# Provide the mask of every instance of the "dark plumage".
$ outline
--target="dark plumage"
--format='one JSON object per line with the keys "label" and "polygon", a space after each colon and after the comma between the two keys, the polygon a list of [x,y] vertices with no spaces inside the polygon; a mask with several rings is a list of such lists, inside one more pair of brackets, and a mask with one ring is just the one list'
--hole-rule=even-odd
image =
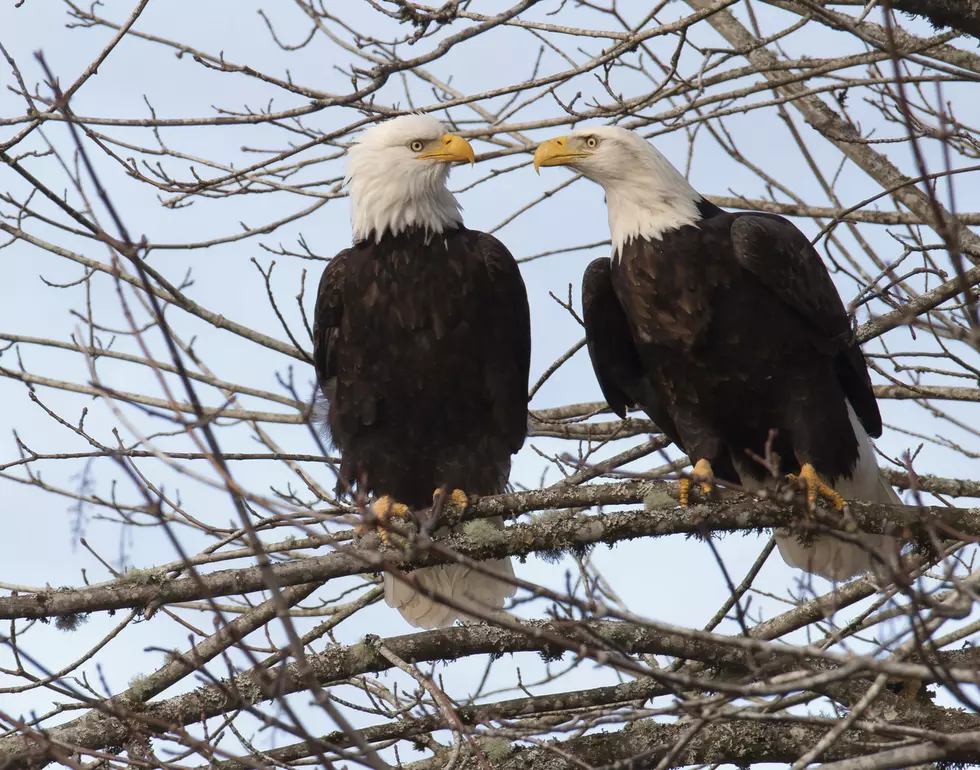
{"label": "dark plumage", "polygon": [[[869,436],[880,436],[882,425],[865,360],[853,336],[850,319],[823,262],[804,235],[784,217],[761,213],[728,213],[704,200],[652,146],[635,134],[616,127],[583,130],[542,143],[535,155],[535,166],[569,165],[605,187],[614,255],[589,264],[583,280],[583,308],[589,352],[600,387],[612,409],[623,417],[629,407],[641,407],[693,461],[696,481],[715,479],[757,487],[773,475],[761,461],[771,437],[779,474],[800,474],[812,497],[823,493],[841,507],[844,497],[899,504],[898,496],[880,476]],[[852,576],[873,566],[868,549],[886,557],[895,552],[896,542],[883,536],[864,536],[865,549],[824,536],[804,545],[786,532],[775,533],[780,552],[788,563],[835,580]]]}
{"label": "dark plumage", "polygon": [[362,241],[337,255],[323,272],[317,299],[314,330],[314,359],[319,383],[329,399],[328,424],[332,439],[342,454],[341,474],[351,483],[363,481],[365,491],[394,498],[416,509],[431,506],[433,490],[444,485],[481,495],[503,492],[509,473],[511,455],[520,449],[526,436],[530,334],[527,295],[515,260],[495,237],[459,227],[432,238],[416,227],[396,236],[386,234],[378,242]]}
{"label": "dark plumage", "polygon": [[605,395],[617,412],[624,415],[626,406],[642,406],[670,438],[694,458],[709,460],[718,478],[738,482],[726,469],[734,468],[761,481],[767,469],[747,456],[746,449],[762,457],[771,428],[778,431],[773,448],[781,459],[783,473],[798,473],[802,462],[812,463],[832,484],[853,474],[860,450],[845,405],[849,400],[869,436],[880,436],[881,421],[863,356],[853,339],[847,313],[822,262],[798,228],[780,217],[763,214],[730,214],[713,207],[703,221],[666,232],[660,240],[632,239],[616,262],[597,260],[588,267],[583,285],[583,305],[592,362]]}
{"label": "dark plumage", "polygon": [[[493,236],[464,228],[457,201],[445,186],[451,162],[475,160],[471,145],[427,115],[407,115],[369,128],[349,151],[348,180],[351,189],[353,246],[339,253],[323,270],[314,317],[314,360],[319,386],[329,403],[326,422],[332,440],[341,453],[341,480],[377,497],[373,510],[381,520],[431,506],[434,492],[443,487],[458,504],[465,504],[464,495],[502,493],[508,480],[511,456],[521,448],[526,434],[530,336],[528,302],[519,268],[508,250]],[[385,598],[412,625],[433,628],[470,616],[462,608],[479,613],[496,612],[515,591],[510,558],[489,561],[483,566],[502,580],[454,563],[417,570],[413,575],[423,592],[385,573]]]}

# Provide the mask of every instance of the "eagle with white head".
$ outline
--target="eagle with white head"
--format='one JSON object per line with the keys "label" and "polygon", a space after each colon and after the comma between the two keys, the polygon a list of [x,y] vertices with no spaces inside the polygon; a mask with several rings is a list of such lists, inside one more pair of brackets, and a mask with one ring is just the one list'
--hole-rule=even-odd
{"label": "eagle with white head", "polygon": [[[377,498],[372,509],[383,524],[392,517],[431,506],[435,495],[448,491],[451,503],[465,507],[468,495],[490,495],[505,491],[512,455],[520,449],[526,437],[530,336],[528,300],[518,265],[508,250],[493,236],[465,228],[457,201],[446,185],[451,163],[476,160],[468,141],[447,131],[433,116],[406,115],[369,127],[348,151],[347,181],[350,191],[353,245],[337,254],[326,266],[319,285],[314,318],[314,362],[320,389],[329,402],[325,424],[342,457],[340,471],[343,482]],[[493,578],[456,563],[422,569],[413,573],[421,592],[385,574],[385,600],[414,626],[432,628],[498,611],[515,591],[510,558],[485,563]]]}
{"label": "eagle with white head", "polygon": [[[821,259],[802,232],[783,217],[762,213],[729,213],[708,202],[646,139],[621,127],[585,128],[540,144],[534,156],[534,167],[566,165],[602,186],[606,194],[613,258],[592,261],[583,278],[583,307],[588,347],[597,379],[610,407],[623,417],[629,407],[641,407],[694,462],[691,478],[681,481],[681,502],[687,505],[693,480],[708,494],[715,479],[755,487],[786,474],[805,486],[809,504],[824,496],[840,511],[847,498],[900,505],[900,498],[879,473],[870,437],[881,435],[882,422],[864,357],[854,338],[848,314]],[[861,534],[859,545],[826,534],[801,541],[786,531],[776,531],[778,548],[786,563],[835,581],[855,576],[898,554],[899,542],[889,536]]]}

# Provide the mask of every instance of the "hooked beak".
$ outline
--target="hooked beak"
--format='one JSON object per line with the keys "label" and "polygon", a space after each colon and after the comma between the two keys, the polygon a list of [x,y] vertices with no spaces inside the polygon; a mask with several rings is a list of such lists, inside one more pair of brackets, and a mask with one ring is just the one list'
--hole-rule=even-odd
{"label": "hooked beak", "polygon": [[417,159],[426,159],[441,162],[447,162],[468,161],[472,166],[475,162],[475,154],[469,142],[461,137],[448,133],[443,135],[438,142],[438,146],[417,156]]}
{"label": "hooked beak", "polygon": [[570,136],[559,136],[541,143],[535,152],[533,162],[536,172],[540,174],[540,166],[553,166],[568,165],[581,158],[588,157],[591,153],[580,151],[571,151],[570,146]]}

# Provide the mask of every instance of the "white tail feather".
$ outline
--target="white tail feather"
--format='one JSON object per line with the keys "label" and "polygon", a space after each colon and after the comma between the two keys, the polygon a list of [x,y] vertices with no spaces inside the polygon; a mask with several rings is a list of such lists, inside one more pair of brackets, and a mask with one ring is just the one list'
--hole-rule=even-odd
{"label": "white tail feather", "polygon": [[[885,560],[898,554],[899,542],[890,536],[861,533],[860,537],[866,548],[829,536],[815,536],[807,547],[802,545],[796,536],[785,530],[775,530],[774,537],[780,554],[787,564],[833,581],[841,581],[872,570],[876,565],[869,548]],[[880,474],[871,440],[848,402],[848,414],[859,443],[859,457],[852,476],[838,481],[835,488],[845,499],[901,505],[901,498]]]}
{"label": "white tail feather", "polygon": [[[411,587],[388,574],[384,575],[385,601],[391,607],[396,609],[411,626],[428,629],[451,626],[457,619],[467,622],[480,622],[480,614],[495,613],[502,609],[506,599],[514,595],[517,589],[510,580],[515,576],[510,557],[481,563],[484,568],[501,576],[504,580],[498,580],[458,564],[448,564],[416,570],[412,575],[424,588],[451,599],[455,604],[472,607],[476,614],[472,616],[416,591]],[[489,519],[499,527],[503,526],[501,519]]]}

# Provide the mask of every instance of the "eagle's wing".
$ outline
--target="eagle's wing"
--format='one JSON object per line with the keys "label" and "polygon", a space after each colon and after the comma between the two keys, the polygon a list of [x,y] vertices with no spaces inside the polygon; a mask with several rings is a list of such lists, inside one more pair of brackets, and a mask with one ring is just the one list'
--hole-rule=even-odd
{"label": "eagle's wing", "polygon": [[736,258],[783,302],[809,321],[813,329],[812,341],[823,351],[836,354],[835,370],[849,401],[863,426],[872,437],[880,436],[882,428],[880,413],[875,399],[867,366],[859,346],[854,340],[849,317],[824,263],[805,235],[789,221],[777,215],[753,213],[734,216],[731,228],[731,240]]}
{"label": "eagle's wing", "polygon": [[588,350],[594,371],[604,397],[612,410],[623,419],[629,408],[639,406],[675,444],[680,444],[674,424],[666,410],[662,408],[647,378],[625,313],[614,291],[611,279],[611,259],[599,258],[590,263],[583,276],[582,303]]}
{"label": "eagle's wing", "polygon": [[336,367],[336,348],[343,311],[343,286],[347,256],[350,250],[346,249],[336,255],[326,266],[321,276],[315,304],[313,327],[314,364],[318,383],[324,396],[328,399],[333,398],[337,374]]}
{"label": "eagle's wing", "polygon": [[480,314],[477,338],[481,347],[472,354],[482,357],[484,371],[484,385],[494,411],[494,420],[507,438],[512,453],[516,453],[522,446],[526,437],[528,416],[527,401],[531,346],[530,315],[526,289],[518,264],[507,248],[491,234],[470,230],[476,247],[483,258],[489,278],[478,298]]}

